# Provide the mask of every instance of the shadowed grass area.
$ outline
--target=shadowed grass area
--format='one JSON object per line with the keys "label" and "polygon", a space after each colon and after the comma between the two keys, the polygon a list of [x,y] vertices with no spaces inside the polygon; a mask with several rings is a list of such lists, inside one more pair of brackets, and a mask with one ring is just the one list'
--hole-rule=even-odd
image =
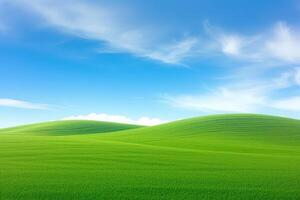
{"label": "shadowed grass area", "polygon": [[[152,127],[147,127],[97,134],[87,134],[73,135],[69,129],[77,125],[65,126],[66,135],[56,134],[57,129],[48,129],[47,134],[39,134],[38,129],[27,127],[25,132],[20,129],[14,132],[5,130],[0,131],[0,199],[228,199],[300,199],[300,121],[284,118],[260,115],[218,115],[184,120]],[[61,127],[57,130],[65,129]]]}

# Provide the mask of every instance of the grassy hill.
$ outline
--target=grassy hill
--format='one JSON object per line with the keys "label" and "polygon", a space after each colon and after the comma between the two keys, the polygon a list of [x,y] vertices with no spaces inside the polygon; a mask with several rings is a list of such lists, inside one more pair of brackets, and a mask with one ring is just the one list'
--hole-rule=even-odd
{"label": "grassy hill", "polygon": [[241,149],[234,149],[234,151],[249,150],[253,150],[258,149],[258,152],[265,153],[258,148],[261,146],[282,146],[297,147],[300,143],[300,120],[265,115],[243,114],[232,114],[230,115],[215,115],[182,120],[147,128],[133,130],[112,135],[107,135],[107,137],[112,138],[119,141],[138,142],[138,143],[178,147],[193,149],[206,149],[215,150],[220,149],[221,151],[239,147]]}
{"label": "grassy hill", "polygon": [[[84,122],[84,128],[73,128],[78,126],[82,127],[81,121],[62,122],[72,124],[67,125],[55,122],[0,130],[0,199],[174,199],[300,199],[300,121],[286,118],[258,115],[216,115],[178,121],[153,127],[133,127],[129,124],[130,129],[126,126],[121,129],[117,128],[103,128],[108,123],[94,122]],[[85,133],[98,133],[102,134],[82,134]]]}
{"label": "grassy hill", "polygon": [[60,135],[64,135],[85,134],[101,133],[118,131],[137,128],[143,127],[142,126],[126,124],[107,122],[92,121],[84,120],[68,120],[64,121],[58,121],[41,123],[29,125],[20,126],[11,128],[0,129],[0,133],[23,134],[27,134]]}

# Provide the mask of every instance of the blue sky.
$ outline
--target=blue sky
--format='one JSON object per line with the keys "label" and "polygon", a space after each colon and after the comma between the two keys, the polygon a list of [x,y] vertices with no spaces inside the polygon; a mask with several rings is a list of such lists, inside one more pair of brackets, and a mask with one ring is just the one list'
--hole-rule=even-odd
{"label": "blue sky", "polygon": [[117,0],[113,1],[30,0],[0,0],[0,127],[43,121],[65,119],[92,119],[151,125],[173,120],[196,116],[220,113],[262,113],[300,118],[300,2],[295,0],[255,0],[251,1],[241,0],[211,0],[159,1]]}

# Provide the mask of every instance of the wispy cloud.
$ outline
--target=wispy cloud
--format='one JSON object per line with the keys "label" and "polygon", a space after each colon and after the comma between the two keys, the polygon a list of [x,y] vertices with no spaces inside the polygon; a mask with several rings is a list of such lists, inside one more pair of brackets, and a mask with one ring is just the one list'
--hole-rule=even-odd
{"label": "wispy cloud", "polygon": [[158,60],[161,60],[167,63],[180,63],[184,58],[195,56],[195,49],[194,49],[198,44],[199,46],[199,40],[195,37],[191,37],[175,42],[176,43],[166,45],[162,47],[156,51],[150,52],[148,56],[150,58]]}
{"label": "wispy cloud", "polygon": [[232,88],[222,87],[216,89],[210,93],[201,95],[191,95],[169,96],[164,97],[164,101],[168,103],[173,106],[182,108],[196,110],[209,113],[220,112],[257,112],[260,107],[266,103],[266,99],[262,92],[260,88]]}
{"label": "wispy cloud", "polygon": [[282,22],[277,22],[273,27],[268,30],[263,31],[253,35],[245,35],[237,33],[229,33],[224,31],[220,28],[212,27],[207,21],[204,26],[206,31],[211,38],[215,48],[213,50],[221,52],[226,56],[239,59],[243,59],[249,62],[264,62],[262,63],[271,62],[280,65],[288,63],[300,63],[300,37],[299,35],[300,31],[287,25],[286,23]]}
{"label": "wispy cloud", "polygon": [[272,99],[266,94],[261,93],[252,88],[244,90],[235,90],[235,91],[230,88],[217,88],[213,93],[204,95],[194,95],[170,96],[164,97],[164,101],[173,106],[186,109],[195,110],[207,113],[229,113],[233,112],[240,113],[257,113],[264,112],[265,109],[274,109],[284,111],[300,112],[300,96],[290,96],[282,98]]}
{"label": "wispy cloud", "polygon": [[104,49],[109,49],[109,52],[121,52],[130,53],[140,57],[148,58],[171,64],[177,64],[191,53],[193,46],[197,44],[197,39],[193,38],[178,38],[175,43],[173,38],[167,41],[161,39],[160,31],[159,27],[150,28],[147,26],[135,22],[134,18],[139,18],[136,16],[132,16],[134,12],[131,10],[122,9],[118,7],[107,6],[107,4],[104,4],[87,1],[60,1],[56,0],[52,1],[48,0],[41,1],[35,0],[28,1],[22,0],[14,0],[9,2],[16,4],[36,14],[49,24],[57,29],[57,30],[83,38],[98,41],[102,45]]}
{"label": "wispy cloud", "polygon": [[293,97],[288,97],[284,98],[274,101],[272,105],[270,105],[274,108],[282,110],[298,112],[300,111],[300,96],[291,96]]}
{"label": "wispy cloud", "polygon": [[66,117],[62,119],[65,120],[87,120],[104,121],[121,123],[132,124],[142,125],[149,126],[157,125],[160,124],[168,122],[160,119],[158,118],[142,117],[137,119],[133,119],[125,116],[119,115],[111,115],[103,113],[99,114],[95,113],[91,113],[86,115],[81,115]]}
{"label": "wispy cloud", "polygon": [[299,63],[300,61],[300,38],[299,31],[293,30],[284,23],[278,23],[275,29],[271,38],[266,40],[265,45],[265,51],[271,56],[278,59],[289,62],[294,62]]}
{"label": "wispy cloud", "polygon": [[300,68],[294,68],[281,74],[277,77],[275,77],[270,80],[258,81],[254,81],[251,83],[246,83],[240,80],[238,84],[226,85],[212,89],[206,93],[198,94],[168,95],[163,97],[163,101],[172,106],[186,109],[195,110],[208,113],[237,112],[264,112],[264,110],[271,109],[286,111],[293,111],[295,112],[300,111],[300,96],[290,95],[278,95],[282,91],[294,87],[299,87]]}
{"label": "wispy cloud", "polygon": [[229,36],[225,36],[221,38],[220,39],[221,47],[222,52],[226,54],[236,56],[240,56],[241,54],[241,50],[243,47],[244,40],[238,36],[231,35]]}
{"label": "wispy cloud", "polygon": [[273,80],[274,84],[278,87],[281,88],[287,88],[293,86],[300,86],[300,67],[295,67],[289,70],[284,71],[280,76]]}
{"label": "wispy cloud", "polygon": [[[185,59],[192,58],[201,59],[203,55],[208,56],[213,56],[219,53],[225,57],[236,59],[242,59],[248,62],[270,62],[278,64],[287,63],[300,63],[300,31],[293,28],[283,22],[278,22],[269,28],[259,31],[255,34],[249,35],[242,34],[234,30],[230,31],[225,31],[221,28],[212,26],[206,20],[203,27],[203,33],[189,34],[180,37],[163,30],[158,21],[154,26],[134,19],[140,18],[136,11],[129,8],[112,6],[111,4],[104,4],[100,2],[86,1],[80,0],[74,1],[42,0],[44,1],[34,0],[29,1],[23,0],[3,0],[10,4],[18,5],[43,19],[45,23],[63,32],[86,39],[98,41],[100,48],[99,52],[118,52],[129,53],[138,56],[160,61],[169,64],[184,64]],[[189,29],[184,32],[189,33]]]}
{"label": "wispy cloud", "polygon": [[48,105],[44,104],[37,104],[25,101],[13,99],[4,98],[0,98],[0,107],[10,107],[17,108],[28,109],[45,110],[49,109]]}

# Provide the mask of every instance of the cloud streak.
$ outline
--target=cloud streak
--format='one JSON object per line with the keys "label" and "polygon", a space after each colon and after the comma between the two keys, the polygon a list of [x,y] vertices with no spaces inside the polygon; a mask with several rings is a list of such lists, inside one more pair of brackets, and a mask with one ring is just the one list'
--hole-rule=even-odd
{"label": "cloud streak", "polygon": [[286,63],[294,64],[300,63],[300,37],[299,35],[300,31],[289,27],[286,23],[282,22],[277,22],[271,29],[264,32],[260,32],[254,35],[244,35],[237,33],[227,33],[218,28],[212,26],[208,23],[205,23],[205,29],[214,44],[214,51],[218,51],[226,56],[251,62],[260,62],[264,63],[269,62],[275,63],[279,65],[288,64]]}
{"label": "cloud streak", "polygon": [[251,35],[244,35],[237,32],[227,32],[217,27],[211,25],[205,20],[203,27],[204,34],[186,34],[189,36],[177,37],[164,30],[163,32],[158,22],[155,26],[145,23],[137,22],[136,18],[138,18],[136,11],[128,8],[121,7],[116,7],[111,5],[79,0],[75,1],[65,0],[67,1],[49,0],[33,0],[29,1],[23,0],[3,0],[10,4],[17,5],[35,14],[49,25],[62,32],[86,39],[98,41],[102,49],[98,52],[114,52],[129,53],[137,56],[155,60],[170,64],[184,64],[183,62],[189,58],[201,59],[203,55],[208,56],[213,56],[217,53],[225,57],[242,60],[249,62],[259,62],[263,63],[270,62],[280,65],[287,63],[300,63],[300,32],[281,22],[276,23],[273,27],[258,33]]}
{"label": "cloud streak", "polygon": [[[200,60],[205,56],[214,59],[223,65],[228,65],[227,59],[233,60],[234,65],[241,64],[232,71],[236,72],[245,70],[249,72],[248,66],[255,66],[255,73],[246,73],[247,79],[256,79],[256,74],[262,75],[266,69],[272,75],[274,69],[269,66],[277,67],[286,71],[269,83],[267,72],[261,77],[263,81],[248,85],[241,85],[239,78],[233,79],[234,84],[225,83],[221,86],[214,88],[209,92],[198,94],[169,95],[163,99],[173,106],[208,112],[258,112],[266,108],[285,110],[295,110],[299,100],[297,94],[281,94],[280,92],[290,87],[298,87],[300,83],[300,40],[300,30],[283,22],[276,22],[270,27],[252,34],[242,34],[237,31],[226,31],[222,28],[212,26],[206,21],[203,26],[203,32],[190,34],[188,29],[181,38],[177,33],[171,34],[159,28],[159,22],[154,27],[133,19],[140,17],[135,15],[135,11],[100,3],[79,0],[75,1],[68,0],[64,1],[52,0],[33,0],[29,1],[23,0],[3,0],[10,4],[18,5],[36,15],[45,24],[59,31],[78,37],[99,42],[99,52],[128,53],[136,56],[154,60],[169,64],[184,64],[191,58]],[[90,114],[93,116],[98,114]]]}
{"label": "cloud streak", "polygon": [[125,116],[119,115],[111,115],[103,113],[98,114],[96,113],[89,113],[91,114],[84,115],[72,116],[63,118],[62,120],[87,120],[102,121],[115,122],[120,123],[133,124],[149,126],[157,125],[159,124],[166,123],[167,121],[156,118],[142,117],[137,119],[133,119]]}
{"label": "cloud streak", "polygon": [[17,108],[28,109],[41,110],[45,110],[49,109],[48,105],[44,104],[37,104],[25,101],[13,99],[4,98],[0,98],[0,107],[10,107]]}
{"label": "cloud streak", "polygon": [[266,97],[262,93],[261,88],[242,88],[234,89],[232,88],[223,87],[215,89],[212,93],[201,95],[190,95],[168,96],[163,99],[168,103],[173,106],[192,110],[196,110],[209,113],[222,112],[257,112],[259,108],[264,105],[266,101]]}
{"label": "cloud streak", "polygon": [[276,99],[269,98],[267,95],[256,93],[250,90],[248,94],[249,90],[243,91],[238,90],[236,91],[231,91],[231,88],[217,88],[213,94],[203,95],[205,96],[197,95],[187,95],[171,97],[165,97],[164,101],[173,106],[176,107],[192,110],[195,110],[207,113],[260,113],[267,109],[273,109],[283,111],[300,112],[300,96],[293,96]]}
{"label": "cloud streak", "polygon": [[[93,3],[85,1],[55,1],[46,0],[42,1],[34,0],[30,1],[20,0],[13,0],[12,2],[36,14],[49,24],[58,30],[83,38],[97,41],[105,48],[109,49],[109,52],[117,52],[130,53],[139,57],[143,57],[159,61],[170,64],[177,64],[191,53],[193,48],[198,42],[196,38],[184,38],[178,39],[174,42],[173,38],[172,42],[162,41],[159,27],[151,28],[133,21],[137,17],[127,13],[135,13],[127,10],[100,4],[101,3]],[[99,50],[101,51],[106,52],[106,50]]]}
{"label": "cloud streak", "polygon": [[273,79],[259,82],[245,83],[241,81],[238,84],[223,86],[215,88],[208,92],[200,94],[187,94],[174,96],[168,95],[163,97],[163,101],[172,106],[191,110],[195,110],[208,113],[238,112],[263,112],[269,109],[283,111],[300,112],[300,96],[291,94],[291,95],[278,96],[274,95],[283,90],[286,90],[292,87],[299,87],[300,68],[292,68],[294,69],[282,73],[277,77],[271,78]]}

